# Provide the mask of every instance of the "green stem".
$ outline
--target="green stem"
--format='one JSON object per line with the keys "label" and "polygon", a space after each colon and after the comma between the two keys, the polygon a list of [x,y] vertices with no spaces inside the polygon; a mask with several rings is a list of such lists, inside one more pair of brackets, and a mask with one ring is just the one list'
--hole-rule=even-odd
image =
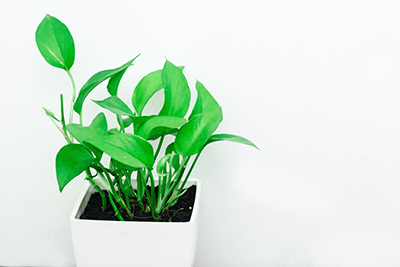
{"label": "green stem", "polygon": [[64,107],[63,98],[63,94],[60,95],[61,115],[61,121],[63,133],[64,137],[69,144],[72,143],[73,143],[68,134],[66,130],[65,118],[64,113]]}
{"label": "green stem", "polygon": [[165,204],[171,195],[178,187],[184,173],[184,171],[186,167],[187,162],[189,161],[190,157],[187,157],[182,160],[182,163],[176,173],[175,172],[176,178],[172,181],[172,185],[167,191],[162,198],[161,201],[158,202],[156,207],[155,212],[157,214],[161,213],[161,212],[164,208]]}
{"label": "green stem", "polygon": [[156,204],[155,187],[154,178],[152,174],[153,173],[149,171],[149,173],[148,173],[150,178],[151,188],[151,195],[149,200],[151,200],[152,206],[154,206],[155,208]]}
{"label": "green stem", "polygon": [[98,166],[100,167],[102,171],[105,175],[110,185],[111,193],[116,199],[117,203],[119,204],[127,211],[129,218],[133,217],[133,215],[127,206],[123,199],[120,198],[113,185],[113,181],[112,181],[110,176],[105,167],[99,162],[98,161]]}
{"label": "green stem", "polygon": [[106,199],[105,194],[98,185],[94,182],[91,174],[89,169],[87,169],[86,172],[87,176],[86,178],[94,189],[99,193],[102,199],[102,211],[104,211],[105,210],[107,206],[107,202]]}
{"label": "green stem", "polygon": [[65,134],[62,128],[60,128],[55,119],[49,116],[48,116],[57,129],[61,132],[61,133],[65,138]]}
{"label": "green stem", "polygon": [[143,209],[144,209],[144,205],[142,201],[142,197],[144,196],[145,190],[144,179],[141,168],[137,172],[137,197],[138,201],[142,208]]}
{"label": "green stem", "polygon": [[126,181],[128,184],[130,191],[131,195],[132,194],[135,198],[137,194],[135,192],[132,185],[131,180],[132,172],[129,172],[125,170],[124,172],[125,174],[126,179],[127,179]]}
{"label": "green stem", "polygon": [[110,192],[109,192],[108,196],[109,195],[110,202],[115,212],[115,214],[120,221],[124,221],[124,220],[115,204],[115,203]]}
{"label": "green stem", "polygon": [[125,129],[123,120],[121,115],[115,115],[117,116],[117,120],[120,126],[121,127],[120,132],[125,133]]}
{"label": "green stem", "polygon": [[202,151],[202,149],[196,156],[190,167],[182,184],[178,192],[178,196],[180,194],[184,187],[187,181],[190,176],[192,171],[193,171],[194,167],[197,162]]}
{"label": "green stem", "polygon": [[72,93],[71,103],[69,117],[69,123],[73,123],[73,107],[75,103],[76,99],[76,87],[75,82],[71,73],[70,70],[66,70],[69,77],[71,81],[72,85],[73,92]]}
{"label": "green stem", "polygon": [[154,158],[156,160],[159,153],[161,149],[163,141],[164,141],[165,135],[162,135],[158,144],[158,146],[155,153]]}
{"label": "green stem", "polygon": [[122,176],[120,174],[118,177],[118,188],[120,193],[125,200],[125,203],[129,211],[131,211],[130,203],[129,198],[129,197],[125,191],[124,186],[124,184],[122,180]]}

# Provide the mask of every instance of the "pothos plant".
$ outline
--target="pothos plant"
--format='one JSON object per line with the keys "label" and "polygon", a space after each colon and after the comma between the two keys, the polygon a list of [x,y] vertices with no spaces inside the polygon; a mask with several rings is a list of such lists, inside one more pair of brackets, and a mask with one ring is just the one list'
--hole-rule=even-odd
{"label": "pothos plant", "polygon": [[[66,71],[72,84],[72,97],[67,119],[65,115],[64,95],[60,94],[60,115],[56,116],[52,111],[44,108],[45,112],[61,133],[67,142],[58,152],[56,158],[56,175],[60,193],[70,181],[84,172],[89,183],[100,193],[104,210],[109,200],[119,220],[123,221],[122,210],[126,211],[129,220],[133,218],[134,212],[130,199],[135,197],[141,209],[151,210],[154,221],[159,221],[162,212],[175,204],[180,196],[185,193],[184,187],[200,155],[206,146],[217,141],[228,141],[245,144],[257,148],[255,144],[243,137],[230,134],[214,134],[223,118],[221,107],[201,82],[196,81],[197,98],[193,108],[187,117],[190,105],[191,92],[183,72],[183,67],[178,67],[166,59],[163,68],[150,73],[143,77],[133,90],[131,101],[132,109],[118,97],[118,89],[121,79],[126,71],[133,63],[137,56],[119,67],[98,72],[89,78],[77,94],[76,86],[71,71],[75,57],[75,47],[73,38],[67,26],[53,16],[46,15],[36,30],[36,44],[41,54],[50,65]],[[83,124],[83,105],[88,95],[99,85],[107,80],[108,97],[104,100],[94,101],[98,106],[115,115],[118,127],[109,129],[105,113],[99,112],[88,126]],[[164,89],[164,102],[158,114],[143,115],[144,108],[154,94]],[[166,135],[172,136],[172,141],[168,144],[164,144]],[[131,178],[136,178],[137,188],[132,187]],[[79,117],[79,123],[74,122],[75,112]],[[158,179],[158,190],[156,190],[156,179]]]}

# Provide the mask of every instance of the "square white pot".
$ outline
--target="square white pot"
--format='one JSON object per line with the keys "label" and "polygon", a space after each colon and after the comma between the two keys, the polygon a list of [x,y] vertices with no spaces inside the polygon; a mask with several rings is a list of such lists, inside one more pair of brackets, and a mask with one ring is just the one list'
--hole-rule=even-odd
{"label": "square white pot", "polygon": [[193,266],[197,240],[201,186],[200,180],[192,179],[187,181],[186,188],[196,184],[196,196],[191,218],[189,222],[147,222],[84,220],[79,219],[85,208],[91,196],[95,191],[89,184],[85,187],[74,208],[70,219],[71,223],[73,243],[76,263],[76,267],[105,267],[144,266],[148,267],[157,266],[161,266],[188,267]]}

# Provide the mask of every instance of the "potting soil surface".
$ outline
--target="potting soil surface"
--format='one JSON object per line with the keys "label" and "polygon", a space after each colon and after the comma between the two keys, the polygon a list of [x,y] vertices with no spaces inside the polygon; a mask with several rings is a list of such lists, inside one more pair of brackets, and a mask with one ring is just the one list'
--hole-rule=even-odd
{"label": "potting soil surface", "polygon": [[[165,222],[186,222],[190,221],[196,192],[196,186],[192,184],[178,200],[176,204],[168,209],[161,213],[161,217],[160,221]],[[102,207],[102,200],[100,194],[96,192],[92,194],[83,214],[80,217],[80,219],[103,220],[120,220],[115,216],[115,212],[111,205],[107,191],[104,191],[106,195],[107,207],[103,212]],[[145,212],[135,198],[130,198],[130,206],[133,211],[134,217],[130,221],[154,221],[150,211]],[[119,209],[124,220],[129,221],[128,214],[124,209]],[[143,198],[143,203],[145,206],[148,204],[147,199]],[[156,186],[156,194],[158,188]]]}

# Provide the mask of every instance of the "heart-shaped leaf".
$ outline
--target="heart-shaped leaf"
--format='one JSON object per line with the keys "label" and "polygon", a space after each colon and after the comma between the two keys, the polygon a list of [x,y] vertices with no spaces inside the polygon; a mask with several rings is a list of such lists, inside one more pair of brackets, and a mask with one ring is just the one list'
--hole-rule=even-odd
{"label": "heart-shaped leaf", "polygon": [[170,116],[157,116],[151,118],[142,124],[142,125],[139,129],[137,134],[147,140],[154,140],[158,138],[160,136],[167,131],[172,129],[176,129],[180,127],[186,123],[186,119],[178,117]]}
{"label": "heart-shaped leaf", "polygon": [[83,146],[79,144],[67,144],[58,151],[56,158],[56,174],[60,192],[61,192],[68,183],[88,168],[95,159],[89,150]]}
{"label": "heart-shaped leaf", "polygon": [[[160,90],[164,88],[162,77],[162,70],[158,70],[148,74],[142,78],[135,88],[133,92],[132,99],[132,104],[138,114],[141,115],[143,110],[145,106],[153,95]],[[182,71],[184,67],[178,67],[178,69]]]}
{"label": "heart-shaped leaf", "polygon": [[73,39],[71,34],[66,25],[64,24],[56,18],[51,16],[47,14],[38,27],[35,34],[36,42],[38,48],[44,59],[52,66],[66,70],[69,70],[73,65],[75,57],[75,48]]}
{"label": "heart-shaped leaf", "polygon": [[143,139],[142,137],[128,133],[120,133],[118,134],[112,134],[107,136],[101,137],[97,137],[87,140],[86,142],[94,146],[108,155],[112,158],[122,163],[135,168],[152,167],[154,163],[153,148],[150,143]]}
{"label": "heart-shaped leaf", "polygon": [[194,116],[180,129],[176,137],[174,147],[177,153],[178,153],[184,157],[190,156],[196,154],[202,150],[208,140],[218,127],[222,119],[222,112],[221,107],[210,112],[201,113]]}
{"label": "heart-shaped leaf", "polygon": [[80,91],[77,99],[74,105],[74,110],[79,114],[81,114],[82,110],[83,103],[86,98],[93,89],[101,83],[109,78],[122,71],[125,70],[132,65],[132,63],[138,56],[119,67],[114,69],[106,70],[101,71],[93,75],[83,86]]}

